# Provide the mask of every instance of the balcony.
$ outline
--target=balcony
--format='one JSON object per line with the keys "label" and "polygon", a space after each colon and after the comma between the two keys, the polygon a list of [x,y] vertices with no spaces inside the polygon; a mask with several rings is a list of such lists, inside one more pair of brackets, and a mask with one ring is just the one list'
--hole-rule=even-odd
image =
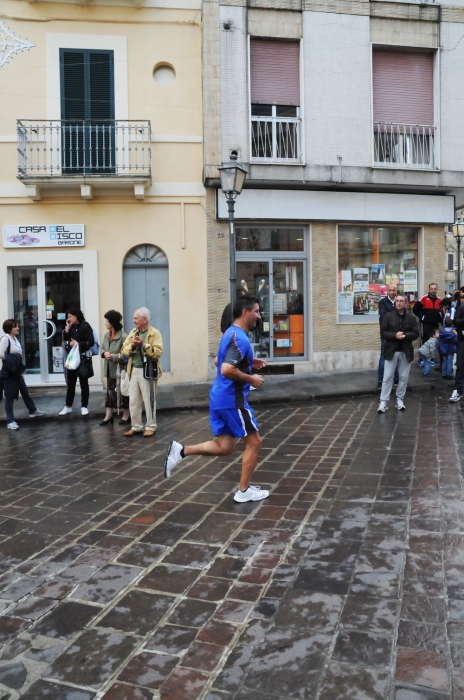
{"label": "balcony", "polygon": [[150,121],[109,120],[17,120],[18,178],[27,186],[28,194],[32,199],[40,199],[42,190],[48,189],[73,191],[80,186],[82,198],[93,199],[93,189],[119,190],[133,187],[136,198],[143,199],[146,186],[151,183],[151,130]]}
{"label": "balcony", "polygon": [[381,122],[374,122],[374,165],[382,167],[395,168],[433,170],[437,168],[436,162],[435,145],[436,127],[428,125],[417,125]]}
{"label": "balcony", "polygon": [[280,163],[284,164],[301,163],[301,120],[299,116],[299,107],[288,107],[276,105],[252,105],[251,127],[252,143],[252,162]]}

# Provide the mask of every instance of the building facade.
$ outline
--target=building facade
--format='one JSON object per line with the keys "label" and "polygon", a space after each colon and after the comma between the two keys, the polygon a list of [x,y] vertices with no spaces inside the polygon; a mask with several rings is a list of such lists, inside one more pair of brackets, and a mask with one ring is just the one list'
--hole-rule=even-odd
{"label": "building facade", "polygon": [[453,223],[455,208],[464,205],[463,174],[464,136],[458,128],[462,101],[454,89],[464,62],[464,46],[459,43],[464,25],[464,8],[445,5],[356,0],[203,0],[203,39],[204,167],[208,215],[207,222],[208,257],[211,261],[208,278],[210,356],[215,353],[220,315],[228,296],[228,235],[226,202],[219,188],[217,167],[235,151],[248,170],[245,186],[236,203],[236,233],[237,285],[259,296],[264,320],[254,338],[255,352],[277,366],[290,365],[287,371],[312,372],[377,366],[380,345],[377,308],[389,282],[395,282],[412,303],[436,281],[441,294],[449,288],[445,273],[445,225]]}
{"label": "building facade", "polygon": [[[8,0],[2,4],[0,55],[0,216],[3,236],[0,251],[0,319],[15,317],[20,321],[20,339],[25,350],[28,385],[50,386],[63,384],[61,334],[68,307],[79,306],[101,339],[105,331],[103,314],[111,308],[123,312],[125,330],[131,330],[133,310],[146,305],[151,311],[153,325],[162,331],[164,383],[204,380],[207,373],[207,320],[206,281],[207,269],[205,195],[202,179],[201,30],[200,5],[194,0],[93,0],[89,2],[28,2]],[[95,362],[94,385],[102,386],[100,362]]]}

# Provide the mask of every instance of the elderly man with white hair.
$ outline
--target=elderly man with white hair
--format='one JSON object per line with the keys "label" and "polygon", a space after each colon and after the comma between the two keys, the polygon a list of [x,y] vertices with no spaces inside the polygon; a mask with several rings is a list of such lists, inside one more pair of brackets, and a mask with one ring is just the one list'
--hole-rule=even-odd
{"label": "elderly man with white hair", "polygon": [[[163,352],[163,346],[161,332],[149,325],[150,313],[147,308],[143,307],[134,312],[133,320],[135,327],[127,337],[121,349],[121,355],[128,356],[127,372],[130,379],[129,406],[131,418],[131,429],[123,434],[127,437],[143,434],[144,437],[150,437],[156,433],[156,384],[161,372],[159,360]],[[142,419],[142,402],[145,408],[146,422],[144,431]]]}

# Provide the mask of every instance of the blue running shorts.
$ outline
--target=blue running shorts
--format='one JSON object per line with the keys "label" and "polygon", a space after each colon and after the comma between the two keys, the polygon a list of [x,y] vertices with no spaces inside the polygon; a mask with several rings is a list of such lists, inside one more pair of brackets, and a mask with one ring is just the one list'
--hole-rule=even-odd
{"label": "blue running shorts", "polygon": [[255,418],[254,412],[251,408],[235,409],[227,409],[210,409],[210,425],[215,436],[224,435],[229,435],[235,438],[241,438],[258,431],[258,425]]}

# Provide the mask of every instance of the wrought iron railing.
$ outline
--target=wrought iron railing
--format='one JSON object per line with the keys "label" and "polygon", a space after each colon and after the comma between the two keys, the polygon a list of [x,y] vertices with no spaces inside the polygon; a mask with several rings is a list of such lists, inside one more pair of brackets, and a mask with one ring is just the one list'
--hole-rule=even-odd
{"label": "wrought iron railing", "polygon": [[17,120],[18,178],[37,177],[84,176],[142,176],[149,177],[151,173],[151,121],[112,120]]}
{"label": "wrought iron railing", "polygon": [[261,117],[251,116],[251,122],[252,144],[252,159],[261,160],[266,160],[272,162],[301,162],[300,133],[300,126],[301,122],[300,118],[266,117]]}
{"label": "wrought iron railing", "polygon": [[435,143],[436,127],[429,125],[417,125],[382,122],[374,122],[374,163],[381,166],[399,168],[436,169],[436,162]]}

